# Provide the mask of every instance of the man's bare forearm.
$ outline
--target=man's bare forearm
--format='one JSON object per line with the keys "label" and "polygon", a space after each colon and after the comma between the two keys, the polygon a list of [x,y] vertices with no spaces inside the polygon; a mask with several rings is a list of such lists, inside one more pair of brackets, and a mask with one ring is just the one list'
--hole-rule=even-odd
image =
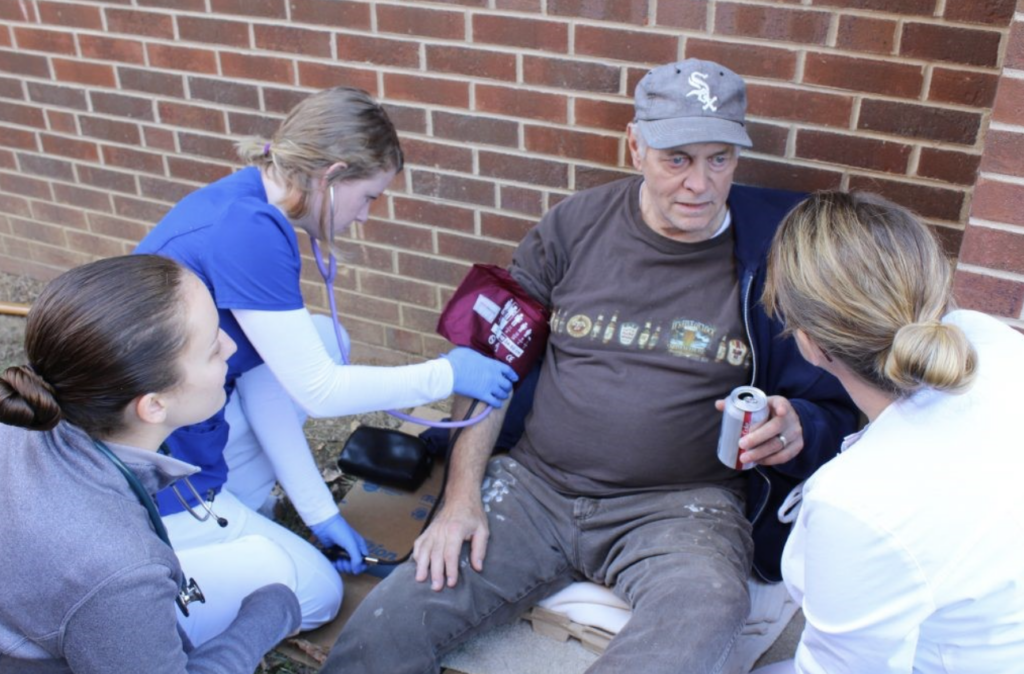
{"label": "man's bare forearm", "polygon": [[[446,501],[453,502],[473,496],[479,497],[479,491],[489,458],[501,429],[511,397],[511,395],[502,408],[493,410],[483,421],[465,428],[459,434],[455,445],[451,448],[449,456],[450,465]],[[452,419],[460,419],[464,417],[472,400],[462,396],[456,396],[453,402]],[[478,403],[473,415],[479,414],[482,403]]]}

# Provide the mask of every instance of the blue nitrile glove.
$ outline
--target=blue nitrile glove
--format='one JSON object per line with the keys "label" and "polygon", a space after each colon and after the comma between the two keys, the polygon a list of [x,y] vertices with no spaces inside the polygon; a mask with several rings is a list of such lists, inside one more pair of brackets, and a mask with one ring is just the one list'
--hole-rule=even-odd
{"label": "blue nitrile glove", "polygon": [[340,558],[334,562],[335,568],[344,573],[356,575],[366,570],[366,563],[364,558],[368,553],[368,547],[363,537],[357,532],[342,518],[339,513],[322,522],[309,526],[321,544],[325,547],[336,545],[345,550],[349,554],[349,559]]}
{"label": "blue nitrile glove", "polygon": [[482,401],[493,407],[500,408],[502,403],[511,394],[513,382],[518,381],[518,376],[514,370],[506,364],[483,355],[467,347],[458,347],[443,356],[452,366],[454,378],[453,391],[458,394]]}

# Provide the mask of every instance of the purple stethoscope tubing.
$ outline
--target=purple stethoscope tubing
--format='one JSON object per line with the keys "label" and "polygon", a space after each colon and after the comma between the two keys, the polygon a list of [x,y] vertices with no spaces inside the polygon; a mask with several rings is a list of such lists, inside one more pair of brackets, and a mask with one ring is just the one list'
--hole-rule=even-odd
{"label": "purple stethoscope tubing", "polygon": [[[325,283],[332,320],[332,324],[343,365],[348,365],[349,361],[341,334],[334,291],[334,284],[337,272],[337,261],[333,252],[329,252],[327,265],[325,265],[317,239],[310,235],[310,239],[313,255],[318,269]],[[403,420],[436,428],[460,428],[473,425],[481,421],[489,415],[492,409],[489,405],[485,405],[484,411],[472,418],[459,421],[434,421],[412,416],[396,410],[384,410],[387,414]]]}

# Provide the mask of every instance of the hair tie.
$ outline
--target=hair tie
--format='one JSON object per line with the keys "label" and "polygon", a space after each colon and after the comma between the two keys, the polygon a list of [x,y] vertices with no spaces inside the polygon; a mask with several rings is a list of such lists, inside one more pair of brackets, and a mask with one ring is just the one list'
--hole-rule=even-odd
{"label": "hair tie", "polygon": [[270,151],[270,142],[266,142],[263,148],[263,155],[265,156],[269,155]]}

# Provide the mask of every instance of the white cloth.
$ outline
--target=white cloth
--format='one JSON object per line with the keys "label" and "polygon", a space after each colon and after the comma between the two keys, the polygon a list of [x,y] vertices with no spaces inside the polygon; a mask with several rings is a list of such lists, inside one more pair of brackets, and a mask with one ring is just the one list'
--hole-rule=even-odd
{"label": "white cloth", "polygon": [[452,367],[448,360],[440,358],[417,364],[393,367],[382,367],[339,364],[330,357],[307,310],[277,311],[237,310],[231,311],[250,341],[286,391],[312,417],[342,416],[386,409],[411,407],[446,398],[452,393],[454,378]]}
{"label": "white cloth", "polygon": [[[290,584],[300,603],[303,630],[312,629],[329,621],[336,615],[342,601],[342,582],[338,573],[327,559],[311,544],[290,531],[248,508],[228,491],[222,490],[211,505],[217,516],[227,519],[227,527],[220,527],[212,518],[200,523],[185,511],[162,517],[185,574],[195,579],[207,598],[206,604],[191,604],[189,608],[194,618],[178,620],[197,644],[216,635],[225,618],[231,618],[244,597],[259,587],[272,583]],[[263,554],[254,557],[251,545],[223,545],[254,536],[272,541],[285,554]],[[205,546],[216,546],[209,550],[192,551]]]}
{"label": "white cloth", "polygon": [[1024,493],[1015,466],[1020,454],[1021,387],[1024,383],[1024,337],[999,321],[975,312],[955,311],[943,319],[964,329],[979,354],[979,376],[966,394],[953,395],[927,390],[892,404],[867,428],[854,446],[818,471],[804,486],[803,505],[783,556],[783,574],[791,592],[802,604],[807,623],[796,656],[796,671],[802,674],[935,674],[1007,674],[1024,671]]}

